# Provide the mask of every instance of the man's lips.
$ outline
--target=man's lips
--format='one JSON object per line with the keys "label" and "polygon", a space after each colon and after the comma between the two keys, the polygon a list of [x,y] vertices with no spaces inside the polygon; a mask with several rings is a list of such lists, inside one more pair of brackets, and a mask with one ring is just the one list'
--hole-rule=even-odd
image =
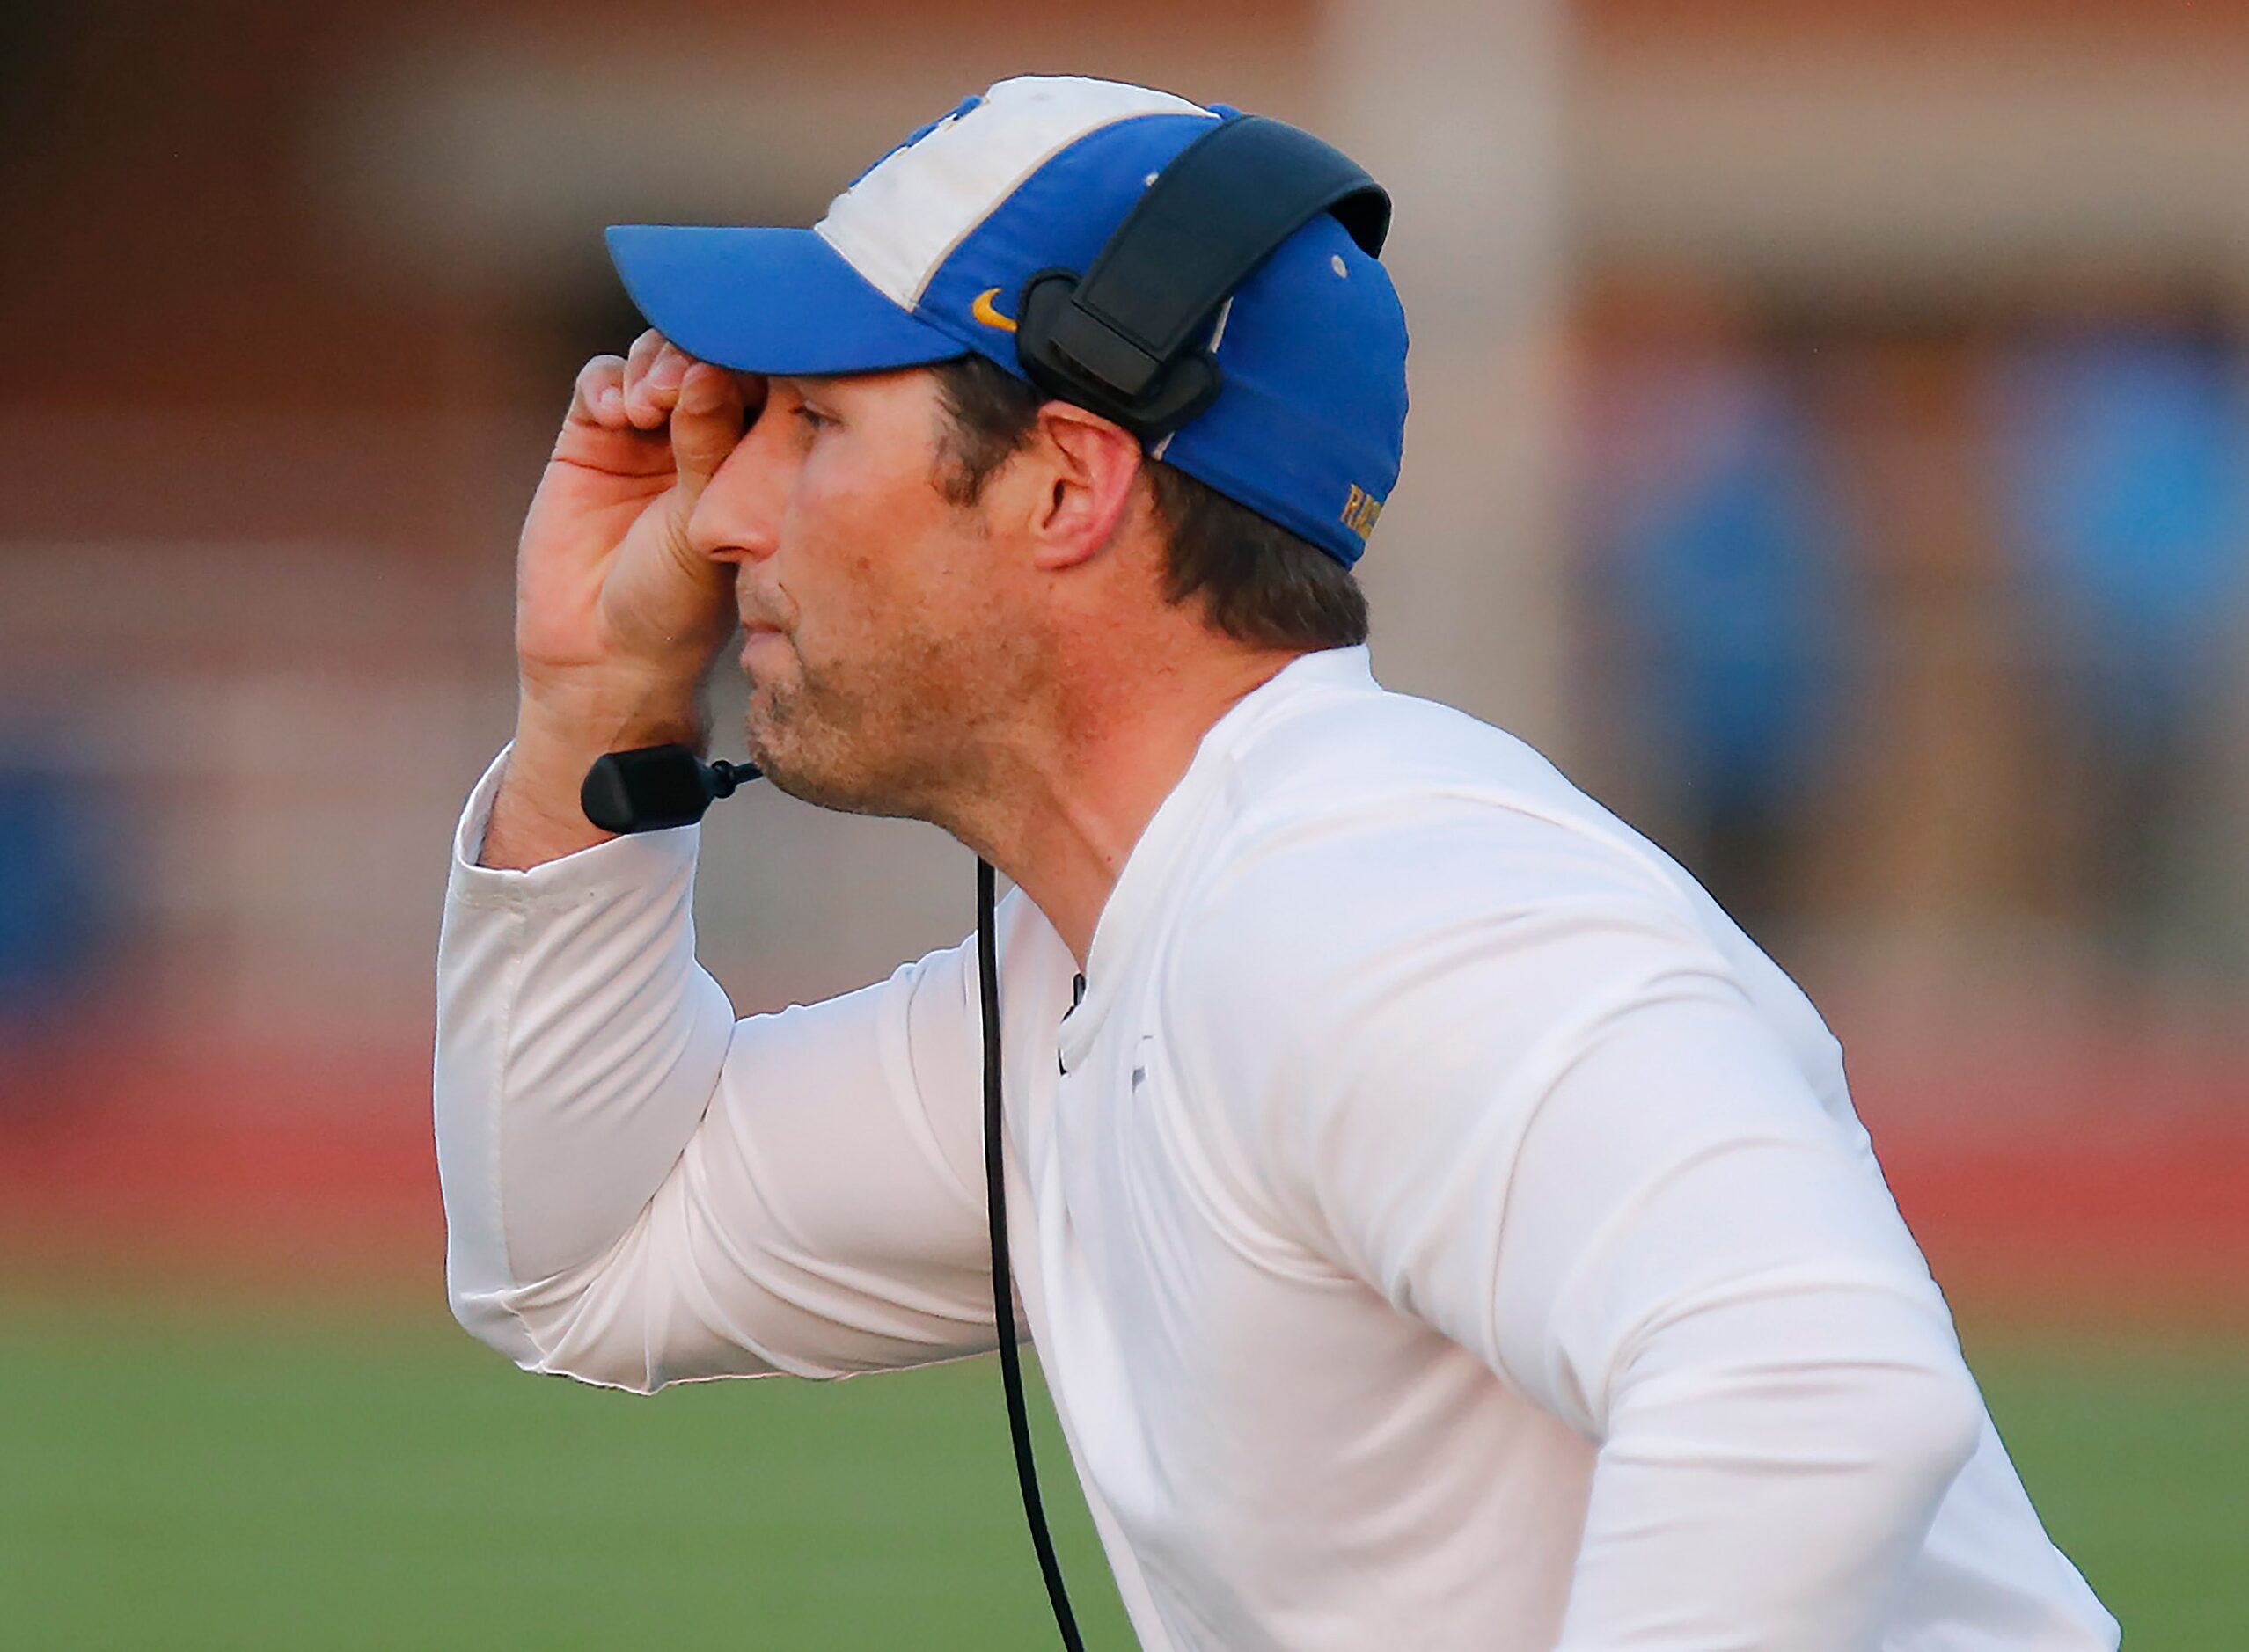
{"label": "man's lips", "polygon": [[741,662],[745,669],[750,667],[754,654],[763,647],[769,652],[775,647],[785,647],[784,633],[776,627],[751,622],[744,622],[744,640],[740,655]]}
{"label": "man's lips", "polygon": [[781,646],[794,647],[786,643],[793,626],[795,605],[785,591],[754,588],[745,579],[737,592],[736,606],[744,632],[741,659],[745,670],[753,654],[762,649],[768,653]]}

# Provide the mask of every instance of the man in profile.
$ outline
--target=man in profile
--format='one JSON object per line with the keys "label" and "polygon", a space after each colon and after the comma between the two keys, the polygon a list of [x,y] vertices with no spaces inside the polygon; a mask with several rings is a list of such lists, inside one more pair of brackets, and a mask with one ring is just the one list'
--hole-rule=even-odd
{"label": "man in profile", "polygon": [[785,791],[829,807],[933,821],[1012,877],[999,932],[1012,1268],[1078,1472],[1138,1636],[1160,1648],[1903,1648],[2022,1652],[2114,1647],[2115,1626],[2038,1526],[1850,1108],[1836,1045],[1806,998],[1676,866],[1506,734],[1374,682],[1354,565],[1397,474],[1404,409],[1404,321],[1382,267],[1330,216],[1291,235],[1208,319],[1216,400],[1159,441],[1028,383],[1015,348],[1025,286],[1044,270],[1085,271],[1143,192],[1217,117],[1168,94],[1089,80],[1006,81],[897,150],[839,198],[817,230],[634,229],[612,247],[653,333],[584,369],[519,548],[518,727],[460,822],[440,957],[436,1105],[455,1312],[524,1367],[641,1391],[715,1375],[832,1376],[985,1352],[996,1341],[979,1170],[979,1016],[970,949],[941,950],[846,998],[742,1020],[693,955],[693,828],[610,839],[578,808],[587,765],[610,750],[706,741],[701,685],[739,624],[751,756]]}

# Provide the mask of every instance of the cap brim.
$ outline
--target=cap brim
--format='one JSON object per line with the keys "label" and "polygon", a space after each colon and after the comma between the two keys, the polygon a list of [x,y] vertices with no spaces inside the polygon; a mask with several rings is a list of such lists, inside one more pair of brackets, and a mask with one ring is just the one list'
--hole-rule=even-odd
{"label": "cap brim", "polygon": [[608,251],[633,302],[653,327],[691,355],[739,371],[809,376],[870,372],[921,365],[969,353],[960,342],[916,318],[870,284],[817,232],[797,229],[619,224],[606,230]]}

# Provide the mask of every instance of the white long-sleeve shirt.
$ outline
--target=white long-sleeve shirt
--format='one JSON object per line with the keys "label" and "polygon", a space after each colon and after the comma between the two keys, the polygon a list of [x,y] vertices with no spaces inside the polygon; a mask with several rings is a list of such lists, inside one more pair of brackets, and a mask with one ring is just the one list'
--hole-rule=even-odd
{"label": "white long-sleeve shirt", "polygon": [[[2041,1530],[1961,1361],[1946,1310],[1890,1198],[1847,1096],[1838,1048],[1808,1001],[1682,871],[1513,738],[1450,709],[1381,691],[1356,648],[1300,659],[1220,720],[1132,852],[1100,919],[1074,1011],[1073,958],[1036,906],[1011,894],[1000,912],[1013,1269],[1072,1454],[1137,1634],[1149,1648],[1840,1652],[2066,1652],[2116,1646],[2116,1626]],[[643,1391],[687,1378],[906,1367],[993,1347],[980,1145],[981,1063],[973,946],[936,952],[859,993],[743,1020],[693,956],[693,829],[615,840],[523,873],[476,866],[497,762],[459,824],[439,963],[436,1120],[455,1312],[524,1367]]]}

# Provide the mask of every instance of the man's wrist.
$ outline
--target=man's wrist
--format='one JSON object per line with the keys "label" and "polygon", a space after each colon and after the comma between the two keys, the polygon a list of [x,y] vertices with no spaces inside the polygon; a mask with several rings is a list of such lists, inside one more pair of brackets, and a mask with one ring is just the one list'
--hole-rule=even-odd
{"label": "man's wrist", "polygon": [[523,681],[519,686],[516,742],[584,751],[588,761],[606,752],[666,743],[686,744],[701,753],[708,743],[708,719],[703,705],[703,676],[690,677],[670,676],[582,683]]}
{"label": "man's wrist", "polygon": [[478,864],[497,869],[526,870],[612,838],[586,818],[579,798],[585,775],[596,759],[609,752],[676,742],[701,753],[708,745],[708,726],[697,693],[675,687],[664,691],[582,698],[566,705],[553,695],[524,696],[519,705],[515,741],[494,800]]}

